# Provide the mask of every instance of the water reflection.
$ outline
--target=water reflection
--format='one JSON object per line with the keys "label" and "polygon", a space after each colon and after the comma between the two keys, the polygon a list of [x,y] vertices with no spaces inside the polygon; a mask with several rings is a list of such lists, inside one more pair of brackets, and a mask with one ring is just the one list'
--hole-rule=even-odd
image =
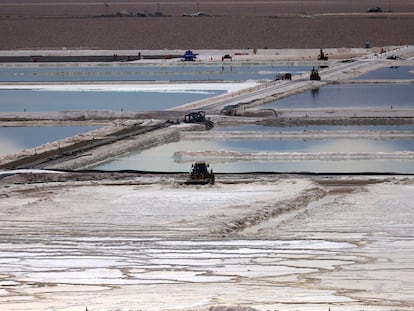
{"label": "water reflection", "polygon": [[[98,166],[97,169],[108,170],[129,169],[138,170],[180,172],[188,172],[192,160],[181,162],[174,161],[174,152],[179,151],[195,152],[214,151],[232,151],[244,153],[254,152],[277,152],[292,153],[296,152],[313,153],[336,152],[383,152],[414,151],[413,139],[374,140],[370,139],[321,139],[319,140],[209,140],[184,140],[167,144],[119,158],[109,163]],[[262,161],[252,160],[231,161],[227,159],[216,159],[211,162],[216,172],[234,173],[255,171],[262,172],[274,171],[279,172],[305,171],[314,172],[391,172],[414,173],[414,168],[412,160],[385,160],[381,159],[359,160],[271,160]]]}

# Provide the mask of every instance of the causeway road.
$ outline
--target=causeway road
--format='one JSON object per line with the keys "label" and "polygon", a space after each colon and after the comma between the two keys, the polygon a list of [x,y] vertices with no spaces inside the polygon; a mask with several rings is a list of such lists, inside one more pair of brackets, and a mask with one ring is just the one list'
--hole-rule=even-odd
{"label": "causeway road", "polygon": [[308,73],[292,77],[292,80],[277,80],[269,82],[259,82],[256,87],[251,87],[241,91],[229,93],[219,96],[187,104],[171,109],[179,111],[186,110],[204,110],[209,114],[217,114],[226,106],[240,105],[245,108],[249,108],[280,99],[292,95],[323,86],[332,83],[341,83],[365,73],[382,67],[389,66],[396,62],[400,63],[402,59],[409,59],[414,52],[414,46],[406,46],[408,47],[397,48],[381,54],[374,54],[358,58],[332,62],[327,62],[328,67],[322,68],[319,72],[321,77],[321,81],[311,81]]}

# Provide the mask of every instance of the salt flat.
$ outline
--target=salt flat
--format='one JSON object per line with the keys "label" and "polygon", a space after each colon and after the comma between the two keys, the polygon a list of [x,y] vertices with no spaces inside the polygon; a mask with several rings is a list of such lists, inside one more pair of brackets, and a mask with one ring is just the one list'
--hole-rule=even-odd
{"label": "salt flat", "polygon": [[53,182],[21,185],[11,183],[14,177],[3,177],[0,206],[0,286],[0,310],[83,310],[87,304],[89,310],[204,310],[217,305],[247,306],[261,310],[397,310],[414,310],[413,254],[414,222],[414,179],[401,177],[353,177],[283,178],[275,176],[225,177],[214,186],[196,187],[182,185],[180,176],[142,176],[117,182],[109,180]]}
{"label": "salt flat", "polygon": [[[219,306],[235,306],[260,310],[360,310],[377,311],[414,310],[414,277],[412,265],[414,261],[414,178],[410,176],[355,176],[351,175],[321,176],[254,174],[218,175],[214,186],[185,186],[186,174],[91,173],[77,172],[55,174],[39,171],[10,172],[4,171],[0,180],[0,310],[65,310],[133,310],[206,310]],[[341,115],[356,114],[349,110],[334,112]],[[284,114],[305,114],[299,111],[282,111]],[[375,114],[390,115],[389,111],[377,110]],[[365,117],[367,112],[362,109],[357,114]],[[403,117],[411,111],[399,111]],[[327,114],[322,109],[313,114]]]}

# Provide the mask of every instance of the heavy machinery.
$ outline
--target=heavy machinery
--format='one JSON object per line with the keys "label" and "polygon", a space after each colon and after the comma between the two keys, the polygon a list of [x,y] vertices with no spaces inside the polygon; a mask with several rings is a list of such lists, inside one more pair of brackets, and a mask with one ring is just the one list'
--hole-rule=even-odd
{"label": "heavy machinery", "polygon": [[197,54],[194,54],[192,50],[187,50],[182,57],[182,61],[195,61],[197,57]]}
{"label": "heavy machinery", "polygon": [[204,185],[209,184],[213,185],[215,182],[215,176],[212,169],[209,170],[209,164],[203,161],[198,161],[193,164],[192,165],[190,175],[186,182],[185,183],[189,185],[193,184],[196,185]]}
{"label": "heavy machinery", "polygon": [[319,80],[317,81],[321,80],[321,77],[320,77],[318,69],[317,70],[314,66],[311,71],[310,78],[310,80]]}
{"label": "heavy machinery", "polygon": [[191,112],[185,115],[184,123],[204,123],[206,127],[207,131],[208,130],[214,127],[214,123],[210,120],[205,117],[205,112],[203,111],[198,111],[194,112]]}
{"label": "heavy machinery", "polygon": [[290,73],[278,73],[277,75],[276,73],[275,80],[292,80],[292,74]]}
{"label": "heavy machinery", "polygon": [[199,111],[195,112],[190,112],[190,113],[185,115],[184,123],[202,123],[206,121],[205,114],[205,112],[203,111]]}
{"label": "heavy machinery", "polygon": [[328,60],[328,55],[324,53],[323,49],[320,49],[320,54],[318,56],[318,60]]}

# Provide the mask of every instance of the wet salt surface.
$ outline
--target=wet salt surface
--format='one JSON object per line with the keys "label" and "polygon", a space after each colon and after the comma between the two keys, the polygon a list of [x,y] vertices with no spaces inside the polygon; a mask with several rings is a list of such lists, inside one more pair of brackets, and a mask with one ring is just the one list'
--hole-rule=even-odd
{"label": "wet salt surface", "polygon": [[[333,269],[335,264],[347,263],[340,258],[331,261],[316,258],[296,267],[285,261],[291,257],[316,255],[324,256],[347,249],[352,249],[356,247],[350,243],[319,240],[301,240],[289,241],[265,240],[197,241],[186,241],[162,240],[152,241],[130,238],[118,238],[116,241],[96,238],[90,239],[77,239],[78,247],[75,256],[71,246],[75,240],[56,237],[51,246],[39,244],[24,250],[18,248],[8,247],[7,251],[1,250],[5,245],[0,245],[0,273],[15,275],[13,282],[42,282],[66,284],[112,285],[195,282],[229,282],[235,279],[237,275],[247,277],[256,277],[265,276],[269,277],[316,272],[318,268]],[[126,275],[122,270],[127,266],[130,272]],[[204,274],[208,270],[208,275]]]}
{"label": "wet salt surface", "polygon": [[31,148],[50,142],[62,139],[93,130],[98,129],[98,126],[50,126],[42,127],[0,127],[0,155],[5,155],[14,153],[22,150]]}
{"label": "wet salt surface", "polygon": [[[261,310],[319,310],[336,309],[377,311],[411,310],[414,290],[412,263],[413,251],[413,183],[408,177],[379,179],[373,184],[365,184],[371,177],[347,177],[330,179],[334,184],[343,180],[349,188],[354,180],[353,191],[337,192],[328,200],[318,200],[316,205],[306,203],[301,200],[306,193],[322,186],[311,179],[264,179],[238,184],[220,184],[199,188],[162,183],[158,185],[150,176],[145,184],[118,185],[86,184],[37,185],[31,189],[15,186],[1,190],[7,192],[0,202],[0,286],[0,309],[9,310],[84,310],[87,304],[89,310],[122,310],[139,309],[150,310],[181,309],[204,310],[214,305],[245,305]],[[241,231],[232,240],[211,237],[211,230],[232,223],[242,223],[245,216],[280,208],[284,202],[290,202],[292,208],[282,215],[261,224],[256,233]]]}

